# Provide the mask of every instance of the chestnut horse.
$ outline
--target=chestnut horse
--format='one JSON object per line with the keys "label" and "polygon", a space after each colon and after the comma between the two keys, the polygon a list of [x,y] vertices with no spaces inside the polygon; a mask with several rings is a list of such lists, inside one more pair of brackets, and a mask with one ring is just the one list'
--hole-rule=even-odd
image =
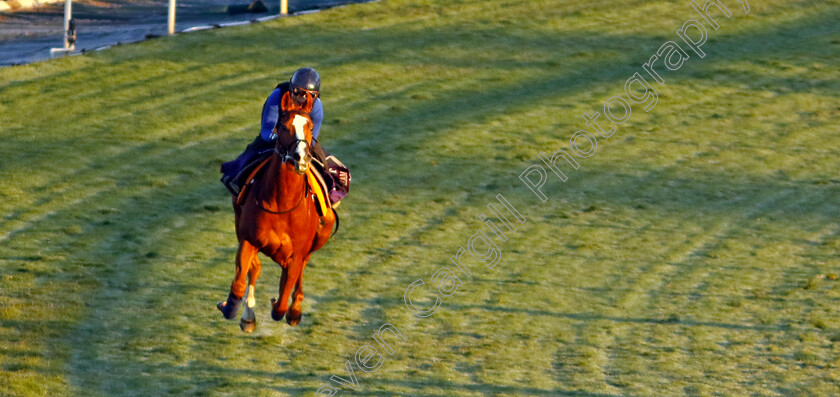
{"label": "chestnut horse", "polygon": [[[246,308],[241,321],[242,331],[249,332],[255,328],[254,306],[255,285],[262,269],[257,252],[261,252],[283,267],[279,287],[279,299],[272,298],[272,318],[279,322],[285,315],[287,323],[294,326],[300,322],[302,315],[301,303],[304,296],[302,286],[304,269],[310,258],[311,253],[323,247],[329,238],[336,220],[334,212],[328,211],[321,217],[317,210],[313,192],[317,187],[308,186],[306,174],[312,159],[310,148],[313,124],[309,116],[313,103],[310,97],[304,105],[298,105],[287,92],[281,100],[281,114],[275,129],[277,136],[274,153],[269,160],[260,178],[251,185],[240,206],[234,196],[235,224],[239,245],[236,257],[236,269],[227,302],[218,302],[217,306],[227,320],[236,317],[241,302],[247,297]],[[289,308],[290,293],[294,301]],[[246,274],[249,280],[246,290]]]}

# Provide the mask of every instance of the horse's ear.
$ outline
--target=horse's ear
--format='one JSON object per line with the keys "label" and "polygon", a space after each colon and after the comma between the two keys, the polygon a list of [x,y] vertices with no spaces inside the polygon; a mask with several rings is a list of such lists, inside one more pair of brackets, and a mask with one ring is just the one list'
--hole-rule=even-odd
{"label": "horse's ear", "polygon": [[302,106],[298,105],[291,97],[291,92],[286,92],[281,99],[281,108],[284,112],[295,111],[306,113],[310,113],[312,108],[314,104],[314,100],[309,96],[307,95],[306,103]]}
{"label": "horse's ear", "polygon": [[309,114],[311,111],[314,105],[314,99],[310,95],[306,95],[305,98],[306,98],[306,102],[301,108],[303,109],[301,109],[304,113]]}
{"label": "horse's ear", "polygon": [[295,103],[291,97],[291,93],[290,92],[286,92],[281,99],[281,109],[285,112],[296,110],[300,107]]}

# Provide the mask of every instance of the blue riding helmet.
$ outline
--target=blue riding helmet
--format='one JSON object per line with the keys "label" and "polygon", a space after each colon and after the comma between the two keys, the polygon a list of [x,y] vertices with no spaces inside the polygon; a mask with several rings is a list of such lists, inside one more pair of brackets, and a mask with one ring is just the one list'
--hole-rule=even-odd
{"label": "blue riding helmet", "polygon": [[292,96],[298,97],[294,99],[303,100],[305,95],[311,96],[313,100],[319,97],[320,86],[321,80],[319,74],[313,69],[308,67],[297,69],[290,80]]}

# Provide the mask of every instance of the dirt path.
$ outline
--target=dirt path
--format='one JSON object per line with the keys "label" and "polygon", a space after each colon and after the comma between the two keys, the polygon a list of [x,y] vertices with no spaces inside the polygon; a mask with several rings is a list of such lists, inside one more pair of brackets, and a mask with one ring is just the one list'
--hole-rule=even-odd
{"label": "dirt path", "polygon": [[[149,35],[165,35],[167,31],[168,0],[82,0],[73,2],[73,16],[76,21],[77,37],[76,50],[91,50],[105,46],[142,40]],[[0,67],[28,63],[50,58],[50,48],[63,46],[63,3],[53,3],[31,10],[0,13]],[[228,6],[247,6],[251,0],[178,0],[176,32],[196,26],[244,21],[276,15],[279,11],[279,0],[265,1],[268,11],[261,13],[228,14]],[[290,12],[332,7],[337,5],[356,2],[352,0],[289,0]]]}

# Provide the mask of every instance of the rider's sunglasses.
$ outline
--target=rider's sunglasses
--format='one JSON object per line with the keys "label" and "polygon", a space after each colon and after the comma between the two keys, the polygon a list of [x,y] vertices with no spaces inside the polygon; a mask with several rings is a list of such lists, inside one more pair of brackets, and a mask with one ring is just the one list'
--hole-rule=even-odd
{"label": "rider's sunglasses", "polygon": [[311,96],[313,100],[318,98],[319,94],[319,92],[314,90],[307,90],[297,87],[296,86],[293,90],[293,95],[299,98],[303,98],[306,94],[307,95]]}

